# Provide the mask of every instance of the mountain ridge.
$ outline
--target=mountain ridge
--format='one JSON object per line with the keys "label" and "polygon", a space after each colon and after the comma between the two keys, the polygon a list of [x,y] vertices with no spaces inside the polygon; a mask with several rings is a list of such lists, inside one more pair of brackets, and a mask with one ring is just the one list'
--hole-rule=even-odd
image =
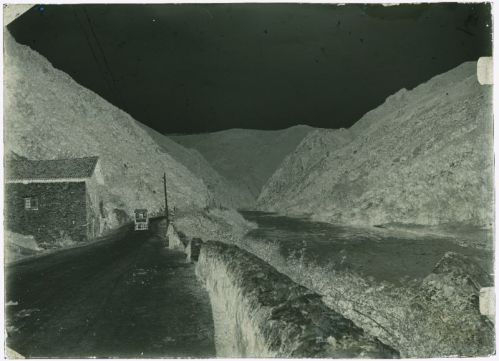
{"label": "mountain ridge", "polygon": [[289,152],[293,151],[306,134],[315,129],[305,125],[300,125],[281,130],[230,129],[211,133],[206,133],[178,136],[169,135],[170,138],[187,148],[193,148],[200,152],[216,171],[235,186],[241,193],[250,195],[252,200],[246,204],[246,208],[252,208],[263,186]]}
{"label": "mountain ridge", "polygon": [[[345,133],[352,137],[350,141],[338,145],[334,151],[328,153],[322,138],[334,143],[331,138],[337,131],[311,133],[298,147],[299,153],[291,153],[265,185],[257,203],[258,209],[293,214],[309,214],[315,219],[329,222],[368,225],[382,224],[394,222],[431,225],[453,222],[490,225],[492,221],[492,119],[490,87],[480,86],[476,78],[476,62],[467,62],[446,73],[438,75],[411,90],[403,89],[391,96],[380,106],[367,113]],[[313,167],[305,168],[293,176],[293,170],[304,159],[313,163]]]}

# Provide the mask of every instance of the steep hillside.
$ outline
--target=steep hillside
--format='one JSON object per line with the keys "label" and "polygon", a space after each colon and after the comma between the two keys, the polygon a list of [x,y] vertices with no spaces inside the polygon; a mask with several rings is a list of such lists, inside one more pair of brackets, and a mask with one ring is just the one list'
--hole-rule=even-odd
{"label": "steep hillside", "polygon": [[188,168],[188,170],[198,178],[203,180],[208,189],[213,193],[218,204],[226,207],[235,208],[241,208],[253,201],[252,196],[247,192],[241,191],[219,174],[212,167],[200,153],[195,149],[189,149],[184,147],[162,134],[138,122],[138,123],[149,135],[164,151],[172,156],[176,160]]}
{"label": "steep hillside", "polygon": [[115,107],[91,91],[81,86],[65,73],[55,69],[46,59],[26,46],[19,44],[5,31],[4,136],[6,154],[13,152],[32,159],[48,159],[90,156],[99,156],[105,185],[99,190],[103,199],[106,228],[112,228],[122,221],[124,213],[131,215],[134,208],[147,208],[153,213],[159,212],[164,206],[162,175],[166,172],[170,206],[188,214],[190,210],[197,212],[218,202],[200,179],[180,163],[184,160],[190,161],[181,146],[169,148],[166,152],[164,147],[159,146],[137,122],[126,113]]}
{"label": "steep hillside", "polygon": [[351,132],[345,129],[334,130],[326,129],[317,129],[310,132],[302,141],[293,152],[286,157],[270,179],[268,184],[263,188],[259,198],[259,206],[262,206],[264,199],[268,204],[279,200],[282,191],[292,188],[295,184],[299,184],[305,181],[310,172],[320,166],[322,159],[346,144],[352,139]]}
{"label": "steep hillside", "polygon": [[176,136],[169,136],[174,140],[185,147],[197,149],[220,174],[230,181],[242,192],[249,193],[255,201],[258,196],[262,187],[287,155],[294,150],[301,141],[313,128],[301,125],[282,130],[270,131],[242,129],[233,129],[211,133]]}
{"label": "steep hillside", "polygon": [[492,220],[493,185],[492,180],[492,125],[491,88],[479,85],[476,76],[476,62],[467,62],[448,72],[438,76],[410,91],[403,89],[390,97],[379,107],[365,115],[345,133],[352,137],[351,142],[338,131],[317,131],[310,134],[300,145],[297,151],[289,155],[265,186],[258,201],[258,208],[296,214],[311,214],[317,219],[332,222],[356,224],[380,224],[394,222],[431,225],[458,222],[488,226]]}

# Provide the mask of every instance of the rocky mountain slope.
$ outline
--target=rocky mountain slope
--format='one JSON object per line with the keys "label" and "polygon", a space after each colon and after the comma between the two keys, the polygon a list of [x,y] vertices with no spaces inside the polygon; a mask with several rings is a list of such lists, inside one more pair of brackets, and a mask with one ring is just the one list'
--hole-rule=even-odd
{"label": "rocky mountain slope", "polygon": [[189,171],[203,181],[207,187],[215,195],[215,201],[219,205],[232,208],[241,208],[245,205],[254,201],[249,193],[241,192],[230,182],[214,170],[204,157],[195,149],[191,149],[184,147],[162,134],[138,122],[138,123],[148,134],[164,151],[172,156],[176,160],[188,168]]}
{"label": "rocky mountain slope", "polygon": [[128,114],[115,107],[91,91],[81,86],[65,73],[56,69],[43,57],[28,47],[19,44],[5,30],[4,134],[5,154],[14,153],[32,159],[48,159],[90,156],[99,156],[105,183],[100,190],[105,210],[107,229],[112,228],[123,221],[123,214],[131,215],[134,208],[147,208],[153,213],[159,213],[164,206],[162,175],[166,172],[169,195],[169,205],[186,214],[198,212],[220,203],[202,180],[190,171],[182,162],[190,164],[197,162],[196,155],[191,158],[186,150],[175,144],[167,149],[159,144]]}
{"label": "rocky mountain slope", "polygon": [[[299,125],[287,129],[271,131],[243,129],[231,129],[212,133],[170,136],[171,139],[188,148],[193,148],[197,150],[204,156],[217,172],[223,176],[239,189],[240,193],[254,200],[258,197],[263,186],[288,154],[293,151],[300,142],[313,128],[307,126]],[[252,202],[247,204],[245,208],[252,208]]]}
{"label": "rocky mountain slope", "polygon": [[390,223],[420,224],[429,225],[458,222],[479,225],[490,225],[492,220],[493,185],[492,122],[491,88],[479,85],[476,76],[476,63],[468,62],[434,78],[410,91],[403,89],[388,98],[381,106],[366,114],[348,130],[316,131],[309,134],[294,152],[290,154],[264,187],[258,200],[258,208],[294,214],[309,214],[320,220],[331,222],[372,225]]}

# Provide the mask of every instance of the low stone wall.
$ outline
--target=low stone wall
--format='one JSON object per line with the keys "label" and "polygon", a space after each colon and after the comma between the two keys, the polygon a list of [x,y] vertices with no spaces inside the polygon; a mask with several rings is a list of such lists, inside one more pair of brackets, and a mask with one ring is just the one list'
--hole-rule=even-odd
{"label": "low stone wall", "polygon": [[200,249],[202,245],[203,241],[199,238],[195,238],[191,240],[190,239],[185,250],[185,251],[188,263],[189,262],[197,262],[199,257]]}
{"label": "low stone wall", "polygon": [[170,224],[167,230],[167,234],[168,246],[170,249],[174,249],[183,250],[185,246],[181,240],[174,227],[173,224]]}
{"label": "low stone wall", "polygon": [[325,306],[320,296],[295,283],[288,277],[278,272],[267,263],[253,255],[235,246],[217,242],[210,241],[202,244],[196,269],[197,276],[204,284],[209,294],[212,307],[215,326],[215,338],[218,357],[288,357],[355,358],[359,357],[380,358],[388,358],[399,357],[398,352],[371,337],[349,320]]}
{"label": "low stone wall", "polygon": [[181,240],[173,224],[173,223],[168,224],[166,217],[158,217],[158,218],[150,220],[150,228],[153,233],[154,234],[164,240],[169,249],[184,250],[185,246]]}

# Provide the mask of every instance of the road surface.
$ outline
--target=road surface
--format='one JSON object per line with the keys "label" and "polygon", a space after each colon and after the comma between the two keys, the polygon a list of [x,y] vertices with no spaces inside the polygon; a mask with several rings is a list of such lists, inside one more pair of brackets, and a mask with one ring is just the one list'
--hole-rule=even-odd
{"label": "road surface", "polygon": [[63,251],[42,257],[19,262],[6,268],[6,306],[8,334],[7,345],[26,357],[120,357],[124,358],[157,357],[215,357],[215,348],[213,338],[213,323],[208,296],[195,277],[193,265],[186,263],[184,253],[167,250],[162,241],[149,232],[135,232],[126,227],[103,241],[83,247]]}

